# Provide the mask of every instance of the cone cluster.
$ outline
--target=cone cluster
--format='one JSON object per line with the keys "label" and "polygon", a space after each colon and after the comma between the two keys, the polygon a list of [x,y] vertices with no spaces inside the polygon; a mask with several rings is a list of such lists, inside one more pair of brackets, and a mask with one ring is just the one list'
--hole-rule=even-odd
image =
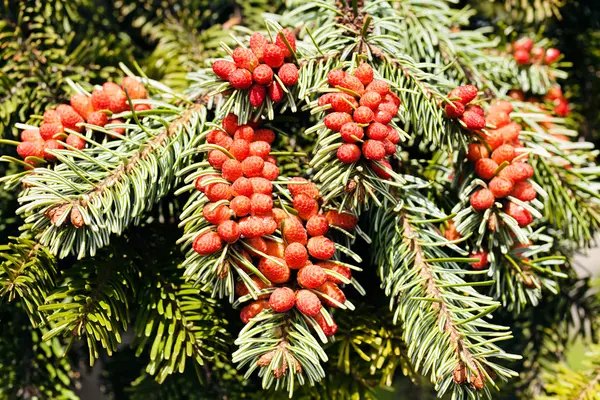
{"label": "cone cluster", "polygon": [[[84,128],[82,124],[86,123],[102,127],[108,124],[124,123],[118,119],[109,119],[109,115],[129,110],[129,104],[125,90],[127,91],[131,99],[144,99],[148,97],[146,89],[142,83],[131,77],[124,77],[120,86],[113,82],[105,82],[101,89],[95,89],[91,96],[84,94],[75,94],[70,97],[70,104],[62,104],[54,108],[46,110],[43,115],[43,121],[38,129],[26,129],[21,134],[21,142],[17,147],[17,152],[22,158],[35,157],[49,161],[54,161],[56,157],[47,151],[50,150],[63,149],[63,145],[58,141],[66,139],[66,143],[73,148],[81,150],[85,147],[86,143],[84,139],[74,133],[66,134],[64,129],[69,129],[76,132],[82,132]],[[143,111],[151,108],[146,104],[138,104],[134,106],[134,111]],[[124,134],[124,130],[121,128],[112,130],[119,134]],[[30,165],[35,163],[31,160],[26,160]]]}
{"label": "cone cluster", "polygon": [[531,38],[523,37],[512,43],[512,52],[516,62],[520,65],[541,64],[551,65],[559,59],[562,53],[556,48],[551,48],[545,49],[542,47],[535,46],[534,42]]}
{"label": "cone cluster", "polygon": [[328,75],[329,86],[340,91],[327,93],[319,98],[318,105],[323,106],[329,105],[324,123],[327,128],[334,132],[339,132],[344,143],[337,150],[337,159],[346,164],[356,163],[361,160],[365,160],[379,177],[386,179],[390,177],[391,166],[387,158],[395,153],[401,138],[397,130],[389,124],[398,113],[401,100],[392,92],[388,83],[381,80],[374,80],[374,73],[372,68],[368,63],[363,63],[351,73],[340,70],[332,70]]}
{"label": "cone cluster", "polygon": [[[356,226],[357,219],[354,215],[329,211],[324,214],[319,212],[320,193],[314,184],[302,178],[293,178],[288,186],[293,198],[292,214],[277,208],[276,214],[281,216],[278,220],[278,225],[283,241],[277,242],[270,241],[266,243],[265,254],[269,257],[262,257],[258,262],[259,271],[270,281],[271,285],[260,283],[259,288],[275,287],[267,299],[255,301],[243,308],[240,315],[243,322],[247,322],[265,308],[269,308],[278,313],[288,312],[295,307],[300,312],[307,317],[312,317],[328,337],[336,333],[337,327],[334,321],[328,322],[321,312],[323,305],[336,308],[344,304],[346,298],[340,286],[352,278],[351,269],[339,262],[331,261],[336,251],[334,242],[326,236],[332,224],[342,229],[351,230]],[[236,287],[237,294],[241,296],[248,293],[248,288],[241,280]],[[253,281],[259,281],[258,276],[252,276]]]}
{"label": "cone cluster", "polygon": [[296,45],[294,34],[289,29],[283,29],[272,44],[261,32],[255,32],[250,39],[250,49],[238,46],[232,53],[232,60],[221,59],[214,62],[211,70],[221,79],[229,82],[234,89],[243,90],[248,90],[249,99],[252,107],[261,107],[267,95],[274,102],[280,102],[284,95],[284,87],[290,87],[298,83],[299,73],[298,68],[293,62]]}

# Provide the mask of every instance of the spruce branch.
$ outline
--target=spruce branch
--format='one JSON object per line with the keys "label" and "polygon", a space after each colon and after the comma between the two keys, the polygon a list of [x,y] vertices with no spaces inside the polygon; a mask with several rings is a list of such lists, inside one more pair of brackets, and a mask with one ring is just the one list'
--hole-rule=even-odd
{"label": "spruce branch", "polygon": [[180,280],[159,276],[157,281],[139,294],[138,301],[142,304],[134,322],[134,327],[137,337],[135,345],[137,350],[136,355],[141,355],[144,350],[149,351],[150,360],[146,368],[147,373],[154,376],[160,384],[171,374],[176,372],[183,373],[189,359],[197,371],[207,360],[224,351],[228,340],[228,333],[215,319],[216,302],[199,289]]}
{"label": "spruce branch", "polygon": [[518,25],[526,27],[537,26],[544,23],[553,18],[562,19],[561,13],[561,9],[566,3],[562,0],[493,0],[484,4],[476,3],[474,4],[480,12],[487,16],[493,16],[501,20],[505,20],[512,25]]}
{"label": "spruce branch", "polygon": [[520,358],[500,349],[494,342],[509,339],[511,335],[507,328],[484,321],[500,304],[476,291],[474,286],[490,284],[490,281],[467,283],[459,276],[467,271],[459,269],[458,262],[465,260],[446,254],[446,246],[456,251],[456,246],[447,243],[430,223],[417,223],[412,221],[427,219],[439,213],[432,209],[416,208],[416,204],[409,200],[405,204],[403,209],[394,211],[384,207],[374,209],[371,215],[374,224],[372,237],[374,246],[373,260],[378,267],[384,290],[390,298],[390,305],[394,310],[394,320],[400,320],[403,325],[403,337],[408,346],[408,353],[416,370],[430,377],[440,395],[450,390],[456,398],[464,398],[469,395],[484,395],[490,397],[488,384],[495,386],[496,378],[505,379],[515,376],[514,372],[492,361],[492,357],[507,360]]}
{"label": "spruce branch", "polygon": [[[479,249],[485,247],[490,250],[498,247],[504,253],[517,244],[528,244],[533,231],[530,226],[521,227],[513,217],[507,214],[505,205],[499,202],[495,202],[494,206],[484,212],[478,212],[469,204],[471,195],[478,189],[487,188],[487,184],[475,176],[474,171],[468,169],[464,172],[458,171],[455,175],[455,183],[462,182],[458,189],[459,200],[451,211],[456,215],[454,219],[457,231],[463,236],[473,234],[474,248]],[[509,196],[509,200],[521,205],[534,217],[541,218],[543,205],[538,199],[527,204]],[[538,187],[538,192],[545,196],[545,192]],[[459,155],[459,160],[464,156]]]}
{"label": "spruce branch", "polygon": [[38,307],[44,304],[46,297],[55,287],[58,274],[55,258],[50,254],[49,250],[38,242],[24,236],[10,238],[11,242],[6,245],[0,246],[0,258],[2,262],[0,272],[0,297],[5,298],[9,301],[19,300],[22,304],[30,319],[32,326],[36,327],[46,320],[38,311]]}
{"label": "spruce branch", "polygon": [[569,265],[565,265],[566,257],[555,253],[552,247],[554,238],[544,233],[544,229],[540,229],[528,236],[532,240],[525,245],[518,245],[514,247],[506,254],[496,250],[487,257],[491,261],[490,270],[495,281],[491,294],[495,299],[499,299],[508,310],[518,313],[522,312],[526,305],[537,306],[543,295],[557,295],[561,284],[561,280],[567,278],[565,271]]}
{"label": "spruce branch", "polygon": [[232,361],[239,364],[239,368],[246,366],[248,369],[245,376],[247,379],[258,367],[263,388],[267,389],[271,387],[286,390],[291,398],[296,384],[303,385],[307,382],[312,386],[326,376],[320,362],[327,361],[328,357],[317,340],[310,332],[310,328],[302,314],[296,311],[291,311],[284,314],[264,311],[250,320],[240,332],[235,342],[239,347],[233,354]]}
{"label": "spruce branch", "polygon": [[[520,380],[503,389],[508,393],[515,393],[521,396],[532,398],[539,396],[543,392],[547,377],[553,375],[553,368],[564,360],[574,339],[573,332],[579,328],[578,339],[583,339],[583,343],[595,342],[600,321],[597,317],[600,305],[596,285],[588,278],[577,278],[577,272],[572,268],[567,268],[568,278],[561,282],[559,295],[542,297],[537,307],[531,307],[523,308],[519,314],[511,313],[511,324],[521,327],[515,334],[515,338],[511,347],[524,356],[521,365],[516,369],[520,371]],[[553,313],[542,313],[538,310],[552,309]],[[555,250],[560,253],[559,248]]]}
{"label": "spruce branch", "polygon": [[525,127],[523,132],[524,144],[539,156],[534,158],[532,165],[536,168],[535,182],[549,194],[544,197],[544,216],[553,227],[562,233],[564,238],[571,240],[574,246],[589,246],[600,226],[600,216],[599,173],[594,163],[597,152],[590,142],[573,142],[569,139],[577,134],[563,125],[564,121],[559,118],[552,118],[535,106],[525,103],[518,103],[519,112],[516,116],[520,118]]}
{"label": "spruce branch", "polygon": [[41,338],[46,341],[58,336],[69,338],[69,349],[77,338],[85,338],[88,348],[91,367],[99,357],[97,342],[111,355],[115,352],[122,339],[122,332],[126,331],[130,320],[128,300],[134,288],[134,282],[139,274],[134,264],[124,256],[118,261],[116,253],[109,256],[92,258],[79,262],[72,268],[62,274],[63,283],[45,297],[45,303],[37,309],[46,316],[49,323],[49,329]]}
{"label": "spruce branch", "polygon": [[403,340],[401,328],[393,324],[393,316],[389,310],[380,310],[376,307],[367,305],[360,305],[353,314],[341,313],[337,318],[339,325],[338,335],[335,342],[326,348],[332,359],[329,364],[338,368],[340,373],[352,376],[358,382],[362,382],[365,387],[371,389],[375,387],[391,387],[399,368],[404,375],[411,376],[415,374],[407,354],[406,346]]}
{"label": "spruce branch", "polygon": [[79,151],[56,151],[57,156],[62,162],[52,169],[38,168],[21,180],[27,187],[19,199],[21,206],[17,212],[26,215],[26,223],[31,224],[31,230],[40,236],[40,243],[49,247],[52,253],[62,257],[72,254],[81,257],[95,254],[98,249],[109,243],[111,233],[121,234],[129,224],[139,222],[142,215],[157,201],[168,193],[176,182],[176,171],[186,163],[179,155],[197,131],[202,129],[206,111],[201,104],[184,111],[172,107],[153,110],[157,118],[143,118],[141,125],[125,124],[130,131],[126,138],[102,144],[95,142],[90,148]]}

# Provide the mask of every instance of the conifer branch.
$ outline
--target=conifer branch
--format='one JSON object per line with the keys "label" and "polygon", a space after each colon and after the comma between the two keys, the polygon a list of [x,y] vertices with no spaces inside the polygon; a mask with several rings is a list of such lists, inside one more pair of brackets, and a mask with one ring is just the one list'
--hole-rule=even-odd
{"label": "conifer branch", "polygon": [[170,374],[184,372],[189,359],[195,367],[204,365],[205,361],[225,351],[228,340],[228,334],[215,317],[216,309],[216,302],[191,284],[176,281],[160,276],[157,283],[140,293],[138,299],[142,305],[134,322],[134,327],[137,337],[135,345],[137,349],[136,354],[141,355],[144,350],[149,351],[150,360],[146,368],[147,373],[154,376],[158,383],[162,383]]}
{"label": "conifer branch", "polygon": [[88,347],[90,364],[92,367],[100,355],[97,348],[98,341],[110,356],[115,352],[122,339],[121,333],[127,330],[129,322],[129,301],[130,292],[134,290],[134,283],[136,276],[136,269],[132,262],[124,257],[120,264],[115,264],[117,254],[103,258],[91,258],[78,263],[72,268],[63,274],[64,283],[46,296],[45,303],[37,308],[41,313],[45,314],[51,328],[41,338],[46,341],[58,336],[69,338],[69,348],[76,338],[85,338]]}
{"label": "conifer branch", "polygon": [[63,400],[77,400],[76,388],[80,383],[78,370],[71,365],[69,358],[64,357],[64,345],[56,338],[46,342],[41,339],[41,335],[46,332],[45,328],[38,329],[33,327],[28,321],[28,317],[20,305],[8,308],[3,305],[0,310],[0,318],[2,325],[0,344],[0,386],[3,398],[49,398]]}
{"label": "conifer branch", "polygon": [[111,233],[121,234],[130,223],[137,223],[139,219],[155,202],[168,193],[176,181],[176,170],[183,167],[185,161],[179,155],[198,129],[202,129],[206,111],[202,105],[197,105],[179,115],[179,110],[168,109],[155,111],[157,116],[163,119],[146,118],[142,121],[143,127],[129,124],[130,132],[126,139],[96,145],[91,148],[80,151],[57,151],[57,157],[63,162],[52,169],[37,169],[22,179],[26,189],[19,199],[22,205],[17,212],[27,214],[26,223],[31,224],[31,230],[40,234],[40,243],[49,247],[52,253],[62,257],[72,254],[81,257],[94,254],[109,242]]}
{"label": "conifer branch", "polygon": [[264,311],[255,317],[243,328],[235,342],[240,347],[233,354],[232,361],[239,364],[239,368],[247,366],[246,379],[258,368],[264,390],[273,387],[287,391],[292,398],[296,384],[303,385],[307,382],[312,386],[326,376],[320,362],[329,360],[316,338],[311,335],[309,326],[299,312],[293,311],[283,314],[274,313],[270,311]]}
{"label": "conifer branch", "polygon": [[561,125],[565,122],[559,118],[552,118],[535,106],[525,103],[517,103],[520,111],[517,115],[525,125],[523,136],[525,145],[538,155],[533,160],[533,164],[538,172],[534,177],[535,181],[548,195],[544,197],[544,214],[551,225],[572,241],[573,246],[589,246],[595,234],[600,228],[600,196],[597,191],[600,186],[599,174],[593,160],[598,152],[591,143],[569,141],[577,133]]}
{"label": "conifer branch", "polygon": [[12,242],[7,245],[0,246],[0,259],[3,259],[0,271],[0,297],[7,298],[9,302],[17,299],[21,301],[33,327],[37,326],[46,320],[38,311],[38,307],[44,304],[46,296],[55,288],[58,272],[55,259],[46,248],[36,241],[23,237],[18,238],[9,238]]}
{"label": "conifer branch", "polygon": [[[378,267],[385,291],[390,298],[390,305],[394,310],[394,320],[400,320],[403,325],[403,337],[408,346],[408,353],[416,370],[429,376],[440,396],[449,389],[459,399],[483,390],[489,398],[488,383],[495,387],[496,375],[501,379],[511,378],[515,373],[491,361],[488,354],[501,359],[513,359],[518,357],[504,352],[493,343],[512,337],[505,327],[487,323],[484,319],[500,305],[493,300],[476,292],[473,283],[467,283],[460,277],[461,271],[457,263],[463,259],[447,256],[444,247],[431,245],[447,243],[430,224],[413,224],[412,219],[423,220],[429,211],[417,211],[412,201],[407,201],[403,209],[397,213],[383,207],[374,210],[371,215],[374,221],[374,250],[373,259]],[[430,332],[424,342],[420,339],[425,332]],[[456,249],[454,245],[447,244],[448,247]],[[490,281],[478,283],[486,285]]]}

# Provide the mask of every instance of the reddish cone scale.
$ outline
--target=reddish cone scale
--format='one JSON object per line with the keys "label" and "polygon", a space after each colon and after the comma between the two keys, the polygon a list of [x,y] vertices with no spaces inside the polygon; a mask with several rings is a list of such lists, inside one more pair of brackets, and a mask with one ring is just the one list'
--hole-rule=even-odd
{"label": "reddish cone scale", "polygon": [[293,63],[287,63],[282,65],[278,72],[278,76],[281,80],[284,85],[288,87],[294,85],[298,82],[299,74],[298,69]]}
{"label": "reddish cone scale", "polygon": [[477,96],[478,89],[473,85],[465,85],[456,88],[451,91],[448,96],[450,98],[457,98],[459,102],[460,102],[464,105],[466,105],[475,99]]}
{"label": "reddish cone scale", "polygon": [[525,202],[531,201],[535,199],[537,194],[535,190],[532,185],[528,182],[517,182],[514,186],[514,188],[510,195],[518,199]]}
{"label": "reddish cone scale", "polygon": [[354,143],[363,138],[365,134],[364,129],[359,126],[356,122],[348,122],[343,125],[341,130],[339,131],[342,136],[342,140],[347,143]]}
{"label": "reddish cone scale", "polygon": [[512,145],[506,144],[501,146],[494,150],[491,156],[492,160],[493,160],[499,165],[505,162],[509,163],[516,157],[515,149]]}
{"label": "reddish cone scale", "polygon": [[[317,265],[324,269],[333,271],[339,274],[349,280],[352,278],[352,274],[351,269],[347,267],[334,262],[328,261],[323,261],[325,262],[320,262],[315,265]],[[327,278],[329,281],[338,285],[344,283],[342,280],[332,275],[327,274]]]}
{"label": "reddish cone scale", "polygon": [[369,139],[364,142],[362,146],[362,151],[366,159],[371,160],[376,160],[374,161],[382,160],[386,155],[386,151],[384,146],[382,142],[374,140]]}
{"label": "reddish cone scale", "polygon": [[493,194],[490,190],[486,189],[480,189],[473,194],[470,199],[470,203],[473,208],[474,209],[479,212],[485,211],[493,206],[495,202],[495,198]]}
{"label": "reddish cone scale", "polygon": [[507,178],[511,180],[515,183],[521,182],[526,180],[530,178],[534,175],[534,171],[532,166],[526,163],[522,162],[516,162],[511,164],[502,170],[499,175]]}
{"label": "reddish cone scale", "polygon": [[269,305],[273,311],[278,312],[284,312],[288,311],[294,307],[295,303],[295,295],[294,291],[286,287],[285,287],[275,289],[271,294],[269,298]]}
{"label": "reddish cone scale", "polygon": [[533,218],[529,211],[528,211],[523,207],[517,204],[512,202],[508,202],[504,211],[510,216],[515,219],[520,227],[524,227],[529,225],[533,222]]}
{"label": "reddish cone scale", "polygon": [[53,123],[55,123],[60,124],[61,122],[60,116],[56,110],[48,110],[44,112],[43,117],[43,122],[48,124]]}
{"label": "reddish cone scale", "polygon": [[263,61],[265,47],[268,43],[266,37],[259,32],[255,32],[250,36],[249,44],[250,48],[259,61]]}
{"label": "reddish cone scale", "polygon": [[288,184],[288,189],[292,195],[294,197],[302,193],[314,198],[320,197],[319,191],[315,184],[309,181],[304,178],[299,177],[295,177],[290,180],[293,182],[297,182],[297,184],[292,183]]}
{"label": "reddish cone scale", "polygon": [[212,202],[216,202],[222,200],[228,200],[232,198],[231,187],[230,185],[223,183],[215,183],[207,186],[205,193],[208,199]]}
{"label": "reddish cone scale", "polygon": [[473,143],[468,145],[467,159],[471,162],[476,162],[480,159],[489,157],[489,152],[485,146],[486,145],[475,143]]}
{"label": "reddish cone scale", "polygon": [[143,84],[135,78],[127,76],[128,77],[124,77],[121,83],[122,88],[128,92],[130,99],[144,99],[148,97],[147,90]]}
{"label": "reddish cone scale", "polygon": [[66,141],[67,145],[71,146],[76,149],[79,150],[83,150],[81,149],[85,148],[86,142],[83,138],[74,134],[70,134],[67,138]]}
{"label": "reddish cone scale", "polygon": [[329,324],[323,315],[319,313],[314,318],[317,323],[325,335],[325,336],[330,337],[334,335],[337,331],[338,327],[333,320],[331,324]]}
{"label": "reddish cone scale", "polygon": [[282,87],[278,81],[274,81],[269,87],[269,97],[274,103],[278,102],[282,100],[284,95],[284,92]]}
{"label": "reddish cone scale", "polygon": [[448,117],[451,118],[458,118],[460,117],[464,114],[465,110],[465,105],[458,101],[454,101],[445,105],[445,112]]}
{"label": "reddish cone scale", "polygon": [[200,235],[194,240],[193,247],[194,251],[201,255],[208,255],[219,251],[222,247],[221,239],[216,232],[211,231]]}
{"label": "reddish cone scale", "polygon": [[240,313],[240,319],[246,324],[253,318],[260,314],[264,309],[269,309],[270,307],[269,302],[265,300],[258,300],[260,301],[255,301],[249,305],[243,308]]}
{"label": "reddish cone scale", "polygon": [[490,158],[481,158],[476,162],[475,167],[475,173],[481,178],[485,180],[489,180],[493,178],[498,168],[498,164]]}
{"label": "reddish cone scale", "polygon": [[20,136],[22,142],[35,141],[40,140],[44,141],[43,140],[39,132],[39,130],[31,129],[27,129],[23,131],[22,131]]}
{"label": "reddish cone scale", "polygon": [[467,129],[472,130],[480,130],[486,127],[486,121],[484,117],[475,112],[471,111],[465,111],[465,112],[460,119],[465,125]]}
{"label": "reddish cone scale", "polygon": [[229,81],[232,87],[236,89],[241,89],[241,90],[250,88],[252,84],[252,76],[251,72],[245,69],[237,69],[229,75]]}
{"label": "reddish cone scale", "polygon": [[335,246],[333,242],[329,239],[323,236],[317,236],[309,239],[307,245],[308,251],[311,256],[321,260],[327,260],[331,258],[335,253]]}
{"label": "reddish cone scale", "polygon": [[301,268],[305,266],[308,260],[308,253],[305,246],[300,243],[296,242],[295,243],[291,243],[285,248],[284,255],[286,263],[288,267],[293,269],[297,269]]}
{"label": "reddish cone scale", "polygon": [[229,220],[223,222],[218,225],[217,232],[221,239],[223,239],[225,242],[232,243],[236,242],[240,237],[241,233],[238,225],[236,222]]}
{"label": "reddish cone scale", "polygon": [[206,220],[211,223],[217,225],[226,220],[230,219],[230,211],[228,207],[222,204],[217,206],[215,203],[208,203],[203,209],[203,215]]}
{"label": "reddish cone scale", "polygon": [[341,289],[335,284],[333,282],[327,281],[317,289],[317,291],[329,297],[322,297],[322,301],[330,307],[339,308],[339,305],[330,300],[330,298],[341,304],[344,304],[346,300],[346,297]]}
{"label": "reddish cone scale", "polygon": [[358,218],[356,216],[349,213],[339,213],[336,211],[332,210],[326,212],[325,215],[331,225],[336,226],[345,230],[349,231],[355,228],[358,222]]}
{"label": "reddish cone scale", "polygon": [[94,111],[88,115],[88,122],[89,124],[98,126],[103,127],[108,123],[108,117],[106,113],[98,111]]}
{"label": "reddish cone scale", "polygon": [[25,159],[27,157],[33,157],[44,158],[44,140],[34,140],[36,141],[21,142],[17,147],[17,152],[19,156]]}
{"label": "reddish cone scale", "polygon": [[321,236],[327,233],[329,227],[329,223],[326,217],[320,214],[311,217],[306,223],[306,229],[309,236]]}
{"label": "reddish cone scale", "polygon": [[90,113],[94,111],[93,106],[91,102],[91,98],[85,95],[81,94],[76,94],[70,97],[70,101],[71,107],[85,120],[87,120]]}
{"label": "reddish cone scale", "polygon": [[297,277],[298,282],[302,287],[311,289],[315,289],[319,287],[324,284],[327,280],[327,276],[323,269],[317,265],[310,264],[306,266],[299,270]]}
{"label": "reddish cone scale", "polygon": [[314,317],[319,314],[322,307],[322,304],[317,295],[312,292],[308,290],[300,290],[296,292],[295,304],[298,311],[309,317]]}
{"label": "reddish cone scale", "polygon": [[285,265],[285,260],[276,258],[262,258],[259,263],[259,268],[262,274],[269,280],[273,283],[278,284],[287,282],[290,278],[290,269]]}
{"label": "reddish cone scale", "polygon": [[488,188],[496,198],[503,198],[507,196],[513,191],[514,185],[512,181],[506,178],[502,177],[494,177],[489,183]]}
{"label": "reddish cone scale", "polygon": [[40,130],[39,131],[40,135],[43,140],[48,140],[52,139],[57,135],[63,132],[63,126],[59,123],[45,123],[40,126]]}

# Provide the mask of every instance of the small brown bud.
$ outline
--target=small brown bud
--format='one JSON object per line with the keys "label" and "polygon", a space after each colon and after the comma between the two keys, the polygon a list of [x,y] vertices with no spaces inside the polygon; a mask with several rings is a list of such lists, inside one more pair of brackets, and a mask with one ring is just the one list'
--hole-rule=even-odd
{"label": "small brown bud", "polygon": [[296,373],[302,373],[302,367],[300,363],[297,359],[295,359],[296,367]]}
{"label": "small brown bud", "polygon": [[353,180],[350,180],[347,184],[345,188],[345,191],[349,193],[353,192],[356,188],[357,187],[357,183]]}
{"label": "small brown bud", "polygon": [[457,231],[455,222],[453,220],[449,220],[451,221],[448,221],[448,225],[444,231],[444,235],[447,240],[452,241],[458,240],[462,237]]}
{"label": "small brown bud", "polygon": [[218,269],[218,275],[220,279],[223,279],[228,276],[229,272],[229,264],[227,263],[223,263],[225,264],[221,264],[221,265]]}
{"label": "small brown bud", "polygon": [[497,222],[496,217],[493,213],[488,221],[488,229],[493,232],[495,232],[497,229]]}
{"label": "small brown bud", "polygon": [[275,350],[271,351],[262,355],[257,362],[257,365],[262,367],[267,366],[270,364],[275,354]]}
{"label": "small brown bud", "polygon": [[60,221],[65,213],[68,206],[69,205],[65,204],[64,205],[56,207],[50,212],[48,213],[50,217],[51,223],[56,226],[58,226]]}
{"label": "small brown bud", "polygon": [[485,384],[483,375],[479,372],[478,372],[472,377],[471,382],[472,387],[476,390],[480,390],[484,388]]}
{"label": "small brown bud", "polygon": [[284,376],[287,372],[287,362],[285,362],[285,358],[283,356],[281,360],[281,365],[273,370],[273,372],[276,378],[279,379]]}
{"label": "small brown bud", "polygon": [[80,210],[78,206],[74,206],[72,210],[71,211],[70,217],[71,223],[75,228],[79,228],[83,226],[85,223],[82,215]]}
{"label": "small brown bud", "polygon": [[459,363],[455,368],[453,374],[454,381],[458,384],[463,384],[466,380],[466,367],[464,363],[463,362],[459,362]]}

